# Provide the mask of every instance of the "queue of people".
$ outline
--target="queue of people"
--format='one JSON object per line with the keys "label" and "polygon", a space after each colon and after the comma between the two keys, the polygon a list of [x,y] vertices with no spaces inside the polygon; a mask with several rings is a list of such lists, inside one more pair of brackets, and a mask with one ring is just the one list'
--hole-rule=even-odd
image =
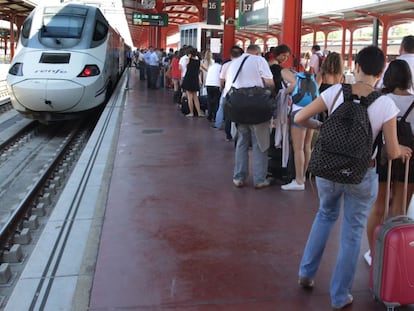
{"label": "queue of people", "polygon": [[[372,249],[374,230],[384,219],[385,203],[385,190],[386,166],[380,157],[393,159],[397,166],[406,161],[410,161],[410,170],[414,168],[411,148],[400,144],[396,128],[397,118],[403,115],[414,100],[413,76],[414,62],[414,36],[406,36],[402,41],[399,58],[390,62],[384,73],[385,56],[379,47],[370,46],[363,49],[356,55],[354,76],[356,82],[351,86],[353,96],[358,100],[366,97],[375,90],[381,91],[382,95],[373,101],[367,109],[373,138],[382,141],[382,152],[375,148],[362,181],[357,184],[342,183],[317,176],[315,178],[319,200],[319,207],[304,249],[298,272],[298,285],[307,290],[314,288],[318,269],[330,234],[343,209],[343,219],[337,259],[332,274],[330,286],[331,305],[334,310],[339,310],[353,303],[351,291],[360,252],[361,240],[365,230]],[[268,148],[276,142],[270,140],[270,130],[275,123],[271,120],[258,124],[233,124],[233,131],[229,130],[232,124],[222,113],[226,94],[231,88],[264,87],[273,88],[276,99],[280,101],[281,95],[286,100],[295,88],[297,81],[296,72],[282,66],[291,55],[290,47],[283,44],[274,48],[264,58],[259,46],[252,44],[244,51],[236,45],[231,48],[229,60],[223,61],[207,52],[208,58],[204,58],[192,47],[186,47],[174,55],[170,64],[175,94],[181,94],[181,88],[187,96],[190,112],[186,117],[195,117],[195,110],[200,118],[205,116],[201,110],[198,95],[201,88],[206,87],[208,99],[208,119],[214,128],[221,128],[225,124],[226,140],[236,140],[233,174],[233,183],[236,188],[247,187],[249,174],[249,151],[251,148],[253,185],[257,189],[269,187],[274,182],[267,177],[268,163]],[[289,124],[289,136],[285,132],[274,134],[293,145],[293,159],[295,170],[294,179],[282,186],[282,190],[304,191],[309,161],[312,154],[313,139],[325,120],[343,104],[345,97],[341,83],[345,83],[343,61],[338,53],[332,52],[321,60],[320,46],[314,45],[306,64],[306,72],[314,75],[320,94],[306,106],[294,107],[289,103],[282,109],[289,109],[282,123]],[[401,210],[402,184],[402,172],[400,167],[392,176],[392,199],[390,215],[404,214],[406,210]],[[408,187],[409,201],[414,190],[414,175],[411,172]],[[414,110],[407,117],[414,134]],[[382,78],[381,89],[376,88]],[[276,111],[280,118],[281,111]],[[179,101],[176,95],[175,102]]]}

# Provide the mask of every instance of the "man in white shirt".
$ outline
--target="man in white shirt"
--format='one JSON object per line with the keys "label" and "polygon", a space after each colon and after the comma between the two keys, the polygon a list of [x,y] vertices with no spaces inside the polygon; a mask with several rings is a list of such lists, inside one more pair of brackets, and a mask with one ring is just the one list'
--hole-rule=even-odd
{"label": "man in white shirt", "polygon": [[[224,98],[226,94],[223,89],[224,89],[226,73],[229,66],[233,60],[241,56],[244,52],[242,48],[237,45],[233,45],[230,50],[230,59],[225,60],[222,65],[222,68],[220,72],[220,82],[222,91],[216,116],[214,127],[220,129],[222,126],[224,119],[224,115],[223,108]],[[226,140],[230,141],[232,139],[231,130],[231,121],[226,121],[225,126]]]}
{"label": "man in white shirt", "polygon": [[[253,171],[253,181],[255,189],[261,189],[270,185],[270,181],[266,179],[268,163],[268,156],[267,152],[270,145],[270,120],[262,123],[253,125],[245,124],[237,124],[237,141],[235,155],[235,163],[233,177],[233,182],[236,187],[242,187],[245,185],[249,170],[249,146],[252,145]],[[259,46],[255,45],[250,45],[247,49],[247,53],[232,61],[227,70],[224,93],[228,92],[232,86],[236,88],[255,87],[253,86],[274,88],[273,75],[267,62],[261,55],[261,50]],[[243,60],[246,60],[235,81],[233,82],[235,76],[240,67]]]}
{"label": "man in white shirt", "polygon": [[153,46],[149,46],[143,57],[145,62],[145,71],[147,79],[147,87],[150,88],[151,80],[150,59],[152,54],[154,50]]}
{"label": "man in white shirt", "polygon": [[205,85],[207,90],[208,106],[207,108],[208,112],[208,116],[207,118],[210,122],[215,120],[221,94],[220,86],[221,88],[220,79],[220,72],[222,68],[222,59],[219,57],[214,57],[214,62],[208,69],[206,76]]}
{"label": "man in white shirt", "polygon": [[[410,67],[413,78],[414,76],[414,37],[413,35],[409,35],[404,37],[403,38],[400,47],[400,55],[396,58],[398,59],[405,60],[408,64]],[[411,86],[410,93],[414,94],[414,85],[412,84]]]}
{"label": "man in white shirt", "polygon": [[314,45],[311,50],[312,54],[309,61],[309,69],[310,73],[314,73],[315,75],[319,72],[321,63],[321,61],[323,58],[323,54],[319,45]]}

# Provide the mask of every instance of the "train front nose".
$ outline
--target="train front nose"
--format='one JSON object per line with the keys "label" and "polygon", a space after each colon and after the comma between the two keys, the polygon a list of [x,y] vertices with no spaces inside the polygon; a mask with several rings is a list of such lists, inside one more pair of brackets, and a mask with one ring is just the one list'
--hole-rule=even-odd
{"label": "train front nose", "polygon": [[27,79],[12,85],[11,88],[14,96],[17,101],[26,108],[33,111],[45,111],[62,112],[73,108],[80,102],[84,94],[84,86],[68,80],[42,79]]}

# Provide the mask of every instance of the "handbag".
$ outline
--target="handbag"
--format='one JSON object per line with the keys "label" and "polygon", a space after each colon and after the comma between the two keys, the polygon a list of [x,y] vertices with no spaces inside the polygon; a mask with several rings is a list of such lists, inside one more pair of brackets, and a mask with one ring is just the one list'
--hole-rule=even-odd
{"label": "handbag", "polygon": [[[236,88],[232,86],[226,95],[224,105],[224,111],[225,119],[240,124],[259,124],[270,120],[272,117],[276,108],[276,101],[272,94],[272,90],[268,88],[253,86],[255,87]],[[233,80],[232,84],[235,82],[242,68],[244,63],[249,56],[246,56],[242,62]]]}

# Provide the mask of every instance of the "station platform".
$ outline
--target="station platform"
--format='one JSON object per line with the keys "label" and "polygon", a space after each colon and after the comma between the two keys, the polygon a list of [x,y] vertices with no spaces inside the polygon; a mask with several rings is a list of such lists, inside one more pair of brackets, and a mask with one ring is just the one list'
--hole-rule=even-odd
{"label": "station platform", "polygon": [[[305,191],[282,191],[278,185],[258,190],[254,189],[251,178],[245,188],[235,188],[232,183],[234,156],[234,143],[224,141],[225,133],[211,127],[205,118],[186,118],[172,102],[173,91],[167,89],[147,90],[146,81],[140,81],[138,71],[132,69],[111,179],[99,250],[90,298],[89,310],[130,310],[219,311],[330,310],[329,285],[331,272],[336,258],[340,222],[336,225],[324,255],[313,292],[305,291],[297,285],[298,264],[318,205],[316,191],[307,183]],[[346,310],[385,310],[384,305],[374,301],[368,286],[369,268],[363,259],[363,253],[368,247],[364,236],[356,277],[352,291],[355,303]],[[398,310],[414,310],[408,306]]]}

